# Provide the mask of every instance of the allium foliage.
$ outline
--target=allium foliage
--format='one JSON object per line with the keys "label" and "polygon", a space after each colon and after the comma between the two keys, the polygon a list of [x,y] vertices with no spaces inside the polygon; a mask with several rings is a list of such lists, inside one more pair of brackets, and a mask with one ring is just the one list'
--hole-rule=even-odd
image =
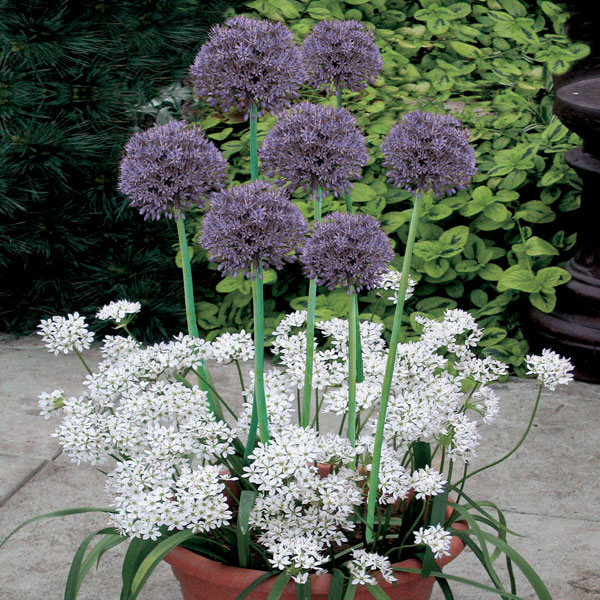
{"label": "allium foliage", "polygon": [[423,112],[416,110],[403,115],[401,122],[394,126],[381,144],[381,150],[385,158],[383,165],[388,168],[387,174],[394,185],[420,194],[432,190],[436,196],[455,194],[457,190],[465,189],[477,171],[474,151],[470,143],[470,136],[468,130],[462,128],[460,122],[454,116]]}
{"label": "allium foliage", "polygon": [[311,279],[316,279],[317,284],[326,286],[330,290],[339,285],[348,289],[359,291],[363,288],[371,289],[379,286],[383,274],[388,271],[389,265],[394,256],[389,238],[380,228],[379,222],[370,215],[362,214],[333,213],[326,216],[322,222],[315,225],[313,234],[305,246],[301,259],[306,275]]}
{"label": "allium foliage", "polygon": [[372,31],[368,29],[360,22],[352,20],[322,20],[315,24],[310,34],[305,38],[302,48],[302,55],[306,65],[309,83],[316,88],[323,88],[329,93],[335,93],[337,86],[355,91],[361,90],[369,83],[375,83],[384,65]]}
{"label": "allium foliage", "polygon": [[268,133],[259,152],[263,170],[268,177],[274,177],[282,185],[287,185],[293,190],[300,188],[314,193],[319,185],[324,194],[331,193],[337,196],[352,188],[351,180],[361,178],[361,170],[368,161],[365,139],[354,118],[347,110],[304,102],[294,107],[282,115],[276,124]]}
{"label": "allium foliage", "polygon": [[257,104],[260,114],[269,111],[276,112],[290,105],[290,99],[298,97],[297,89],[305,81],[305,71],[299,48],[295,44],[292,32],[283,24],[240,16],[227,19],[223,24],[213,27],[208,40],[202,47],[190,69],[195,92],[212,105],[219,105],[224,112],[234,108],[248,114],[253,102]]}
{"label": "allium foliage", "polygon": [[265,269],[270,267],[281,269],[286,262],[293,262],[304,243],[308,225],[300,210],[291,202],[286,192],[264,181],[257,181],[228,189],[212,196],[209,209],[204,218],[200,243],[207,251],[211,260],[217,262],[220,270],[234,277],[239,271],[250,278],[253,266],[258,271],[260,264]]}
{"label": "allium foliage", "polygon": [[214,144],[206,139],[203,130],[199,127],[189,127],[185,121],[172,121],[134,135],[125,146],[125,154],[122,160],[119,187],[120,191],[129,196],[131,206],[139,208],[145,219],[176,218],[187,209],[193,206],[204,206],[206,196],[212,191],[221,189],[227,184],[226,161]]}

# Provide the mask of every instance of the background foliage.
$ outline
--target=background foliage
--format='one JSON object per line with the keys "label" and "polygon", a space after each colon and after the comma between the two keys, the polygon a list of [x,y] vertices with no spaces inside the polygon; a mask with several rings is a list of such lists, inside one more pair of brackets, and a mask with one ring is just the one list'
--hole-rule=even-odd
{"label": "background foliage", "polygon": [[192,0],[150,0],[143,2],[120,0],[0,0],[0,127],[2,138],[0,159],[0,324],[3,331],[24,333],[32,330],[43,316],[77,310],[92,315],[99,304],[120,298],[142,301],[144,307],[136,331],[152,338],[181,329],[186,324],[182,308],[181,276],[172,259],[177,238],[173,224],[144,222],[116,190],[119,161],[124,144],[136,129],[151,125],[165,101],[177,109],[183,86],[172,82],[184,78],[209,25],[222,19],[224,9],[236,2]]}
{"label": "background foliage", "polygon": [[[560,267],[576,241],[572,221],[579,203],[580,181],[564,161],[564,152],[580,142],[552,114],[552,75],[566,72],[571,63],[589,53],[586,45],[569,42],[563,31],[568,15],[561,6],[545,0],[468,0],[460,3],[449,0],[254,0],[245,4],[243,13],[285,22],[302,41],[315,22],[324,19],[358,19],[374,31],[386,65],[381,79],[361,93],[345,93],[344,104],[354,114],[367,137],[372,158],[351,197],[359,210],[381,219],[401,256],[411,210],[409,195],[387,183],[381,165],[380,142],[402,114],[413,109],[454,112],[471,129],[479,172],[471,188],[450,198],[426,199],[415,250],[413,274],[420,281],[406,317],[405,332],[409,337],[419,330],[413,319],[417,312],[435,316],[452,307],[468,308],[486,329],[483,345],[486,351],[519,367],[527,350],[520,323],[531,305],[550,312],[554,307],[556,286],[566,282],[570,275]],[[195,270],[209,273],[198,292],[197,308],[200,326],[209,338],[222,331],[251,327],[251,290],[248,282],[240,278],[222,280],[196,244],[194,261],[209,267]],[[239,114],[224,115],[200,102],[190,117],[201,124],[230,161],[230,175],[241,181],[248,178],[249,133]],[[274,327],[284,310],[304,308],[306,287],[296,268],[270,275],[266,306],[267,326]],[[392,306],[373,291],[361,297],[362,318],[381,318],[391,328]],[[346,300],[343,290],[318,296],[318,317],[345,316]],[[334,103],[306,87],[301,99]],[[259,123],[259,142],[275,119],[266,116]],[[297,203],[310,219],[312,208],[304,196],[296,194]],[[328,197],[323,211],[345,210],[340,202]]]}

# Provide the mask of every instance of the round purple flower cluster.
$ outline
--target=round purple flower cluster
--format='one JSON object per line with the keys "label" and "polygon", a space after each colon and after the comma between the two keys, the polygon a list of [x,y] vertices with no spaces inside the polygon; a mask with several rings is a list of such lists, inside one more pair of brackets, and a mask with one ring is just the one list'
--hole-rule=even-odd
{"label": "round purple flower cluster", "polygon": [[468,186],[477,171],[474,151],[470,143],[469,131],[461,127],[461,123],[453,116],[417,111],[404,114],[401,121],[393,127],[381,144],[381,150],[385,158],[383,165],[389,168],[387,174],[394,185],[420,194],[432,190],[437,197],[443,194],[452,195]]}
{"label": "round purple flower cluster", "polygon": [[212,28],[208,40],[202,47],[191,67],[191,73],[195,92],[212,105],[219,105],[224,112],[236,108],[248,115],[253,102],[257,104],[260,115],[268,111],[275,112],[290,106],[290,99],[298,96],[298,88],[305,80],[305,70],[299,48],[295,44],[292,32],[283,24],[240,16],[227,19],[223,24]]}
{"label": "round purple flower cluster", "polygon": [[308,225],[300,210],[291,202],[285,190],[273,187],[270,183],[262,181],[254,181],[211,195],[210,207],[204,218],[200,244],[207,250],[210,259],[218,263],[218,269],[233,277],[239,272],[250,278],[252,266],[258,271],[261,264],[264,269],[271,267],[281,269],[285,262],[293,262],[303,246],[308,230]]}
{"label": "round purple flower cluster", "polygon": [[343,193],[353,187],[349,179],[358,179],[361,175],[361,169],[369,160],[364,136],[358,127],[354,118],[347,110],[304,102],[299,104],[281,116],[276,124],[266,135],[259,153],[264,173],[269,177],[275,177],[281,185],[287,184],[294,190],[301,187],[306,191],[314,192],[320,185],[324,194],[331,192],[336,196]]}
{"label": "round purple flower cluster", "polygon": [[213,143],[206,139],[203,130],[199,127],[188,127],[185,121],[171,121],[165,124],[134,135],[125,146],[125,153],[121,163],[119,186],[120,191],[129,196],[131,207],[138,207],[145,219],[159,219],[163,216],[175,219],[191,206],[204,206],[204,198],[209,192],[222,189],[227,183],[227,162]]}
{"label": "round purple flower cluster", "polygon": [[305,40],[302,49],[302,55],[307,69],[309,84],[316,88],[324,88],[329,93],[335,93],[337,86],[357,91],[376,81],[384,65],[372,31],[365,28],[363,24],[357,21],[322,20],[316,24]]}
{"label": "round purple flower cluster", "polygon": [[317,284],[325,286],[331,290],[338,285],[347,288],[348,292],[353,288],[357,292],[363,288],[372,289],[380,284],[381,276],[387,272],[394,255],[389,238],[380,228],[379,222],[373,216],[357,213],[333,213],[326,216],[321,223],[316,224],[312,235],[306,244],[301,257],[305,273],[309,279],[316,279]]}

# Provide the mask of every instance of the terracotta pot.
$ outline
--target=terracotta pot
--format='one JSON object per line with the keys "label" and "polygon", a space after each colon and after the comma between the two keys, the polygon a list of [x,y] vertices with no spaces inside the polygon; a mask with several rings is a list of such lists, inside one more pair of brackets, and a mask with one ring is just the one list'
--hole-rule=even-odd
{"label": "terracotta pot", "polygon": [[[180,583],[184,600],[234,600],[239,594],[264,573],[263,571],[227,566],[200,556],[179,546],[169,553],[164,560],[171,565],[173,571]],[[398,585],[394,586],[377,576],[378,582],[392,600],[429,600],[435,581],[434,577],[423,578],[416,574],[396,572]],[[311,576],[311,600],[327,600],[332,575],[326,574],[318,576]],[[246,596],[246,600],[266,600],[275,580],[274,577],[262,583]],[[457,537],[453,536],[449,555],[437,560],[437,564],[441,567],[453,560],[464,548],[463,542]],[[282,600],[296,600],[295,584],[290,582],[281,596]],[[392,565],[418,569],[422,565],[418,559],[408,559]],[[354,600],[372,600],[372,595],[362,586],[358,586]],[[456,522],[451,528],[464,531],[468,526],[463,522]],[[451,516],[449,507],[446,516]]]}

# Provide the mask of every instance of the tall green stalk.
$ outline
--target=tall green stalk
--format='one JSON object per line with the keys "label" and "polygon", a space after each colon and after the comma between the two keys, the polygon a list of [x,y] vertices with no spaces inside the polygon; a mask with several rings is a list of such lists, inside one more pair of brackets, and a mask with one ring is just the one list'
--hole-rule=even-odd
{"label": "tall green stalk", "polygon": [[[176,215],[176,220],[181,258],[184,287],[184,292],[187,324],[189,336],[196,338],[199,337],[195,308],[192,273],[184,222],[182,214],[179,211]],[[210,386],[205,383],[205,381],[212,385],[212,379],[202,360],[200,360],[198,368],[201,378],[199,381],[200,388],[207,392],[208,403],[212,411],[218,419],[223,419],[223,414],[220,405],[210,390]]]}
{"label": "tall green stalk", "polygon": [[354,448],[356,444],[356,397],[357,375],[357,326],[358,318],[355,288],[352,286],[348,299],[348,303],[349,321],[348,325],[349,335],[349,355],[348,368],[349,372],[348,385],[348,439]]}
{"label": "tall green stalk", "polygon": [[373,459],[369,484],[367,511],[367,525],[366,536],[369,543],[373,538],[373,528],[379,472],[383,442],[383,436],[388,404],[398,345],[400,338],[401,324],[410,269],[420,210],[420,195],[418,190],[414,197],[414,205],[409,230],[408,238],[403,261],[400,285],[394,319],[381,395],[374,446]]}
{"label": "tall green stalk", "polygon": [[[364,370],[362,356],[362,348],[360,332],[360,323],[357,317],[356,323],[357,355],[356,353],[357,369],[357,382],[364,382]],[[347,213],[352,215],[353,209],[351,192],[346,192],[345,199]],[[336,85],[337,108],[342,108],[342,88],[340,84]],[[358,295],[354,294],[354,300],[356,305],[357,315],[358,313]]]}
{"label": "tall green stalk", "polygon": [[263,273],[262,264],[259,264],[258,273],[253,269],[253,305],[255,357],[254,361],[255,373],[255,388],[254,402],[256,405],[256,411],[261,442],[266,443],[269,439],[267,411],[264,384],[264,307],[263,284]]}
{"label": "tall green stalk", "polygon": [[[258,177],[258,164],[257,115],[257,106],[254,101],[250,109],[249,120],[250,146],[250,165],[251,181],[255,181]],[[257,380],[255,375],[253,403],[248,437],[244,457],[246,460],[252,452],[254,447],[259,426],[257,399],[261,394],[264,399],[264,384],[261,392],[257,387]],[[264,334],[263,336],[263,357],[264,355]],[[264,358],[263,360],[263,372],[264,370]],[[255,346],[256,344],[256,334],[255,336]]]}
{"label": "tall green stalk", "polygon": [[250,161],[251,181],[255,181],[258,177],[258,153],[257,130],[257,106],[254,101],[250,110],[249,120],[250,134]]}
{"label": "tall green stalk", "polygon": [[[309,291],[307,311],[306,336],[306,348],[305,371],[302,405],[302,411],[299,417],[301,426],[305,428],[309,427],[310,423],[310,407],[312,392],[313,362],[314,354],[314,342],[315,320],[317,285],[315,279],[311,279],[309,285]],[[322,191],[319,185],[313,198],[314,208],[314,221],[319,223],[322,219]]]}

